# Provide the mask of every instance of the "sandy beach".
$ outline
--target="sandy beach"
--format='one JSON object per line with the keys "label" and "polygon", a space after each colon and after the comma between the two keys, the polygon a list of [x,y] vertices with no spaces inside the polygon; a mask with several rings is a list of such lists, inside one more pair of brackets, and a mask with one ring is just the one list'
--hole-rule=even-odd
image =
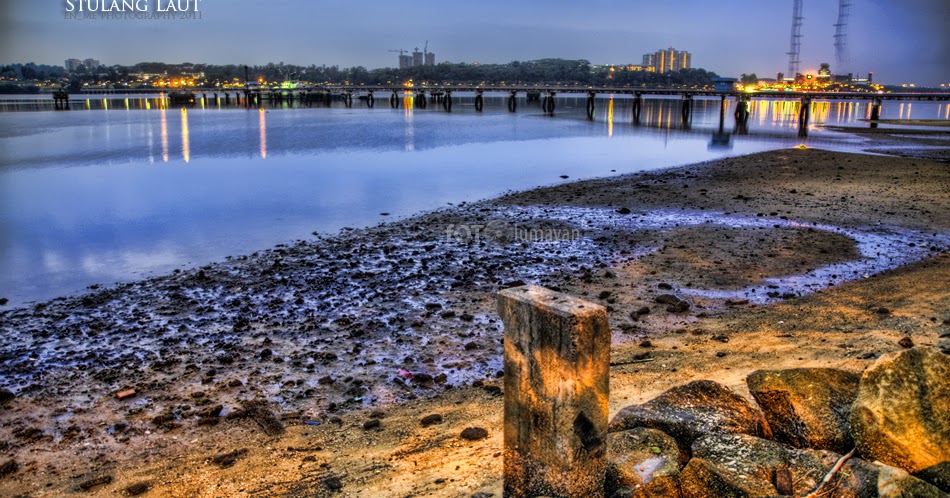
{"label": "sandy beach", "polygon": [[[883,131],[873,151],[918,157],[837,153],[800,147],[638,174],[568,183],[456,206],[377,226],[299,242],[189,270],[0,313],[0,387],[10,394],[0,403],[1,495],[38,497],[68,495],[219,496],[501,497],[502,325],[495,312],[495,292],[522,283],[539,284],[605,305],[613,334],[610,414],[693,379],[714,379],[747,396],[744,377],[760,368],[831,367],[860,371],[881,354],[912,344],[950,348],[950,164],[945,131],[920,135]],[[458,436],[470,426],[487,429],[488,437],[471,441]],[[672,309],[656,300],[662,295],[675,294],[689,306]]]}

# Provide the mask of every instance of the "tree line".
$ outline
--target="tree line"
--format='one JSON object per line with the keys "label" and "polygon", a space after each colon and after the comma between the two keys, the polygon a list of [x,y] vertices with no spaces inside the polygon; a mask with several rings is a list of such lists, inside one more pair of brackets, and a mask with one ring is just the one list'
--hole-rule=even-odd
{"label": "tree line", "polygon": [[135,86],[139,74],[160,75],[164,79],[186,78],[195,80],[195,86],[213,86],[217,84],[243,84],[245,80],[270,82],[297,81],[318,84],[380,85],[396,85],[409,82],[434,85],[449,84],[476,85],[480,84],[594,86],[631,87],[643,86],[710,87],[716,74],[702,69],[687,69],[661,74],[643,71],[632,71],[623,66],[593,66],[588,60],[569,60],[552,58],[530,61],[518,61],[502,64],[441,63],[436,65],[405,68],[380,68],[370,70],[362,66],[342,68],[338,66],[314,65],[303,66],[283,63],[256,65],[171,64],[156,62],[144,62],[129,66],[103,66],[96,69],[81,68],[69,73],[63,67],[32,64],[13,64],[0,67],[0,74],[5,78],[0,87],[16,86],[6,82],[12,79],[22,81],[48,81],[68,87],[72,91],[78,91],[85,84],[121,87],[125,85]]}

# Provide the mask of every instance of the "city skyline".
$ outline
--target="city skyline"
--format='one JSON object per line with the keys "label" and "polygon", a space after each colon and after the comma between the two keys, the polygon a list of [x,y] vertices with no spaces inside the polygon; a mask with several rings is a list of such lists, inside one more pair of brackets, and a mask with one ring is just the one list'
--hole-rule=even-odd
{"label": "city skyline", "polygon": [[[66,3],[14,0],[1,11],[0,62],[63,65],[65,58],[95,58],[107,65],[155,61],[173,63],[250,64],[279,63],[376,67],[397,67],[396,48],[411,51],[429,41],[429,50],[438,54],[436,61],[496,63],[552,57],[589,60],[594,64],[639,63],[643,54],[672,46],[692,53],[692,66],[731,76],[753,72],[762,77],[773,77],[786,68],[792,2],[732,1],[727,8],[695,0],[684,0],[676,4],[598,0],[580,5],[561,1],[508,3],[489,0],[475,7],[450,5],[436,9],[412,9],[386,3],[362,3],[360,7],[334,0],[319,5],[295,0],[277,0],[264,4],[247,0],[201,1],[201,20],[65,20]],[[830,63],[834,74],[874,72],[876,81],[937,86],[950,81],[950,51],[944,31],[949,15],[937,0],[869,0],[853,2],[848,30],[848,60],[843,64],[835,62],[833,34],[838,2],[831,0],[805,1],[801,72],[816,73],[820,63]]]}

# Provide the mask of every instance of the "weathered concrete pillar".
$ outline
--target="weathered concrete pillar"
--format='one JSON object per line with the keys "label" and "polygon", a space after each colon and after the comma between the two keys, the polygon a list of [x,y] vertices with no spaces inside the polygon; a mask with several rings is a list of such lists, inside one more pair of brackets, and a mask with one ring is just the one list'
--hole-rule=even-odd
{"label": "weathered concrete pillar", "polygon": [[501,291],[498,295],[498,311],[505,325],[504,354],[504,497],[511,498],[546,496],[553,498],[588,498],[603,496],[606,465],[606,444],[609,390],[609,355],[611,338],[605,307],[537,286],[524,286]]}

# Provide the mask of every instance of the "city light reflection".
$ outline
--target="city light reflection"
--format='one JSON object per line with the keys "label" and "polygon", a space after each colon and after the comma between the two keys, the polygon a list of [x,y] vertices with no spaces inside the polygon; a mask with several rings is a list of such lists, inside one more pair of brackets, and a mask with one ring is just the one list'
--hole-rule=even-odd
{"label": "city light reflection", "polygon": [[406,96],[403,100],[404,108],[404,118],[405,126],[404,124],[405,140],[405,151],[410,152],[414,151],[414,124],[413,119],[414,101],[413,97]]}
{"label": "city light reflection", "polygon": [[162,156],[163,162],[167,163],[169,159],[168,133],[167,126],[167,120],[166,111],[163,106],[160,111],[161,121],[161,129],[162,151]]}
{"label": "city light reflection", "polygon": [[607,120],[608,126],[608,137],[612,137],[614,129],[614,99],[615,98],[611,97],[608,104]]}
{"label": "city light reflection", "polygon": [[259,118],[260,140],[260,157],[265,160],[267,156],[267,146],[266,123],[266,112],[263,108],[259,108]]}
{"label": "city light reflection", "polygon": [[190,160],[190,140],[189,133],[187,112],[185,108],[181,108],[182,132],[182,147],[183,159],[187,164]]}

